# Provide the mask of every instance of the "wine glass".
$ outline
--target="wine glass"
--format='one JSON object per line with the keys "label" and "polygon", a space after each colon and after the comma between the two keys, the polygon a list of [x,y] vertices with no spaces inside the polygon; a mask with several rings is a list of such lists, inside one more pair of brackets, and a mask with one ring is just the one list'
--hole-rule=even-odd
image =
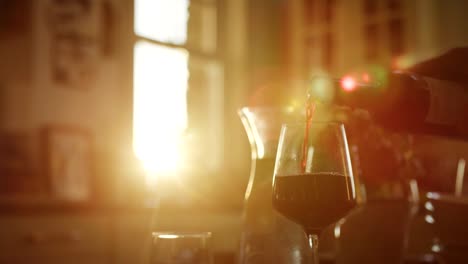
{"label": "wine glass", "polygon": [[151,251],[151,264],[213,264],[213,256],[211,246],[211,232],[153,232],[153,241]]}
{"label": "wine glass", "polygon": [[283,124],[280,136],[274,172],[272,201],[274,208],[281,214],[302,226],[307,236],[312,253],[314,263],[318,263],[318,239],[321,232],[324,228],[336,222],[348,214],[356,206],[356,197],[355,182],[352,171],[350,157],[344,125],[337,123],[323,123],[315,122],[310,124],[303,123],[293,124]]}

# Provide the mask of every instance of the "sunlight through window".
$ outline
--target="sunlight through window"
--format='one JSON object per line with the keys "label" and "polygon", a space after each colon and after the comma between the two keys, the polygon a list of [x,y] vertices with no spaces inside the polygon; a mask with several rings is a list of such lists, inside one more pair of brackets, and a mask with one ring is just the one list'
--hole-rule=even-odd
{"label": "sunlight through window", "polygon": [[136,155],[143,163],[147,171],[151,174],[166,174],[176,170],[180,160],[180,143],[181,137],[187,125],[187,104],[186,99],[188,76],[188,53],[185,49],[170,48],[144,41],[138,41],[134,49],[134,150]]}
{"label": "sunlight through window", "polygon": [[135,34],[158,41],[176,44],[184,44],[187,39],[187,30],[188,14],[189,0],[135,0]]}
{"label": "sunlight through window", "polygon": [[[197,1],[185,0],[134,0],[134,35],[133,116],[133,146],[135,154],[145,168],[147,184],[152,185],[158,177],[173,175],[189,171],[194,172],[193,168],[200,168],[204,171],[220,169],[224,161],[223,138],[224,97],[222,64],[217,59],[217,23],[218,15],[216,1],[210,0]],[[195,100],[192,93],[190,136],[186,134],[188,130],[187,99],[188,86],[198,93]]]}

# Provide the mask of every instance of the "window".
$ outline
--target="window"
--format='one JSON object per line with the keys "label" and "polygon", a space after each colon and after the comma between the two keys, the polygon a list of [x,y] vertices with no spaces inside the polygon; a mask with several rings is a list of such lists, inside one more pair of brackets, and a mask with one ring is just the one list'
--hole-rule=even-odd
{"label": "window", "polygon": [[[196,102],[193,106],[196,111],[203,103],[208,107],[219,107],[219,102],[223,100],[213,87],[219,90],[223,87],[219,84],[219,70],[216,57],[216,6],[213,1],[165,0],[135,0],[134,32],[135,36],[134,47],[134,75],[133,143],[136,156],[140,159],[150,175],[167,175],[178,171],[187,163],[186,159],[189,152],[188,133],[191,123],[188,112],[190,90],[210,96],[203,102]],[[215,123],[219,127],[219,117],[210,115],[205,127]]]}
{"label": "window", "polygon": [[373,63],[377,62],[390,61],[387,59],[395,59],[402,55],[406,52],[405,47],[404,11],[401,0],[382,0],[378,1],[374,0],[364,0],[362,12],[364,16],[364,27],[363,31],[365,44],[365,57],[367,61]]}
{"label": "window", "polygon": [[312,71],[320,71],[324,70],[333,73],[336,49],[335,39],[336,35],[336,29],[335,24],[336,22],[337,0],[315,0],[313,1],[303,1],[304,13],[304,22],[306,35],[304,39],[304,43],[306,54],[305,68]]}
{"label": "window", "polygon": [[189,0],[173,0],[169,1],[165,0],[135,0],[135,25],[134,30],[136,35],[164,43],[170,43],[180,45],[184,45],[187,38],[187,32]]}

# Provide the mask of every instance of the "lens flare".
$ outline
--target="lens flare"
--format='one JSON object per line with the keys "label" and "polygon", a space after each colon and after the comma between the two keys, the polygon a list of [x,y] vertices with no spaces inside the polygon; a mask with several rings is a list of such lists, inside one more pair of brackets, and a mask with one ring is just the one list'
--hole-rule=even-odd
{"label": "lens flare", "polygon": [[344,91],[350,92],[356,89],[357,84],[355,80],[350,76],[346,76],[341,79],[341,85]]}
{"label": "lens flare", "polygon": [[158,236],[159,238],[164,239],[175,239],[179,237],[178,235],[170,234],[162,234]]}
{"label": "lens flare", "polygon": [[368,73],[364,73],[363,72],[362,77],[363,82],[368,83],[371,81],[370,75]]}
{"label": "lens flare", "polygon": [[189,57],[186,50],[170,48],[144,41],[138,41],[134,49],[134,79],[133,142],[134,151],[137,157],[142,163],[149,176],[174,174],[182,164],[182,139],[187,126],[187,100],[186,95],[188,87],[187,85],[189,77],[188,64]]}

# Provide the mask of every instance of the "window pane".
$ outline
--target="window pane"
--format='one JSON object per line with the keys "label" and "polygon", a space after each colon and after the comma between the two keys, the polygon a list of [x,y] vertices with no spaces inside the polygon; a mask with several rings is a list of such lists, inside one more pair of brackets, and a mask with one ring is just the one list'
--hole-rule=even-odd
{"label": "window pane", "polygon": [[328,0],[324,1],[324,12],[322,12],[322,21],[327,24],[329,24],[333,21],[334,17],[334,13],[336,8],[335,0]]}
{"label": "window pane", "polygon": [[187,34],[187,25],[189,0],[135,0],[135,27],[134,29],[136,34],[145,37],[158,41],[176,44],[183,44],[186,42]]}
{"label": "window pane", "polygon": [[309,69],[317,65],[317,48],[316,38],[314,37],[308,37],[305,41],[305,51],[306,65],[307,69]]}
{"label": "window pane", "polygon": [[371,16],[376,14],[378,10],[378,1],[374,0],[364,0],[363,10],[365,15],[367,16]]}
{"label": "window pane", "polygon": [[188,77],[188,54],[185,50],[164,47],[139,40],[134,47],[134,149],[137,156],[149,171],[158,172],[171,172],[176,169],[180,158],[179,147],[181,136],[187,125],[187,101],[186,97]]}
{"label": "window pane", "polygon": [[366,46],[366,57],[369,61],[373,61],[377,59],[379,56],[380,43],[379,38],[378,25],[376,24],[371,24],[366,26],[364,30]]}
{"label": "window pane", "polygon": [[334,43],[333,38],[331,33],[326,33],[323,37],[322,41],[323,59],[323,65],[324,65],[326,69],[330,71],[333,66],[334,54]]}
{"label": "window pane", "polygon": [[205,53],[213,53],[216,51],[217,39],[217,11],[214,5],[199,4],[191,3],[189,11],[190,15],[188,22],[188,36],[187,43],[189,47]]}
{"label": "window pane", "polygon": [[394,56],[402,55],[404,52],[404,31],[403,24],[402,20],[396,19],[389,21],[390,48],[391,52],[391,54]]}
{"label": "window pane", "polygon": [[304,1],[304,15],[307,27],[308,26],[313,25],[315,12],[315,2],[314,0],[310,0],[308,1]]}
{"label": "window pane", "polygon": [[398,11],[400,10],[402,5],[401,0],[388,0],[387,3],[388,8],[392,11]]}
{"label": "window pane", "polygon": [[220,169],[224,160],[224,147],[223,143],[224,139],[224,101],[223,78],[222,68],[220,64],[215,61],[203,59],[195,56],[191,56],[189,64],[190,73],[188,99],[189,112],[189,128],[191,133],[192,145],[190,156],[192,165],[195,171],[200,171],[206,172],[218,170]]}

